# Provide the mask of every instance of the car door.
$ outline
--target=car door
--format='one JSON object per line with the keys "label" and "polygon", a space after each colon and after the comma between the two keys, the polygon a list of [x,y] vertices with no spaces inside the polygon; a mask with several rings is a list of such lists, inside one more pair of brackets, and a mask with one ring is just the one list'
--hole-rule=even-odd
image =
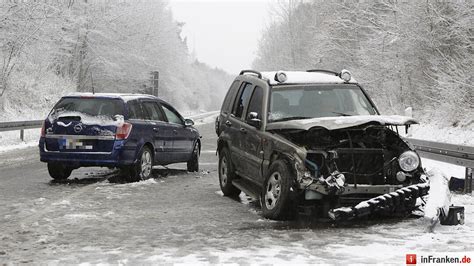
{"label": "car door", "polygon": [[172,157],[173,162],[183,162],[188,161],[191,157],[194,143],[195,139],[192,128],[185,126],[184,120],[180,114],[171,106],[165,103],[161,103],[162,110],[163,110],[168,122],[168,127],[172,130],[173,145],[171,159]]}
{"label": "car door", "polygon": [[154,148],[155,149],[154,154],[155,163],[160,164],[165,164],[171,162],[170,158],[172,153],[173,140],[173,136],[172,131],[167,125],[166,119],[164,114],[161,109],[157,101],[150,100],[141,101],[143,108],[147,115],[147,121],[150,125],[152,130],[150,132],[152,136]]}
{"label": "car door", "polygon": [[251,95],[254,86],[250,83],[246,82],[241,85],[238,93],[233,105],[232,111],[225,123],[227,127],[231,141],[229,144],[231,156],[231,159],[235,167],[237,172],[244,173],[244,169],[246,166],[243,160],[245,154],[243,150],[242,135],[241,131],[243,123],[245,123],[243,117]]}
{"label": "car door", "polygon": [[127,102],[126,107],[127,105],[127,116],[128,122],[132,123],[132,130],[128,139],[127,142],[130,147],[136,147],[135,153],[138,154],[139,150],[151,134],[152,130],[149,124],[146,120],[146,117],[141,104],[140,100],[132,100]]}
{"label": "car door", "polygon": [[[263,184],[261,173],[261,166],[263,161],[262,138],[262,134],[261,132],[263,108],[264,90],[257,85],[253,90],[248,106],[245,111],[245,123],[241,123],[241,127],[239,129],[242,153],[242,159],[246,167],[243,167],[244,174],[256,181]],[[252,113],[257,114],[256,120],[254,116],[252,121],[250,114]],[[260,119],[260,123],[256,121]]]}

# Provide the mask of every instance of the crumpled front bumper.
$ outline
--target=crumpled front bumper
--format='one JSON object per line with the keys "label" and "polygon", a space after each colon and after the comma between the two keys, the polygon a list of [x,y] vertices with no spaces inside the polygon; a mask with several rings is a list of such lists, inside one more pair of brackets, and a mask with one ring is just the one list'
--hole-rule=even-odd
{"label": "crumpled front bumper", "polygon": [[377,212],[382,211],[410,210],[412,202],[418,198],[427,195],[429,190],[429,183],[420,183],[401,188],[389,193],[386,193],[368,200],[363,201],[352,207],[342,207],[330,210],[328,214],[331,219],[337,221],[341,221],[364,217]]}

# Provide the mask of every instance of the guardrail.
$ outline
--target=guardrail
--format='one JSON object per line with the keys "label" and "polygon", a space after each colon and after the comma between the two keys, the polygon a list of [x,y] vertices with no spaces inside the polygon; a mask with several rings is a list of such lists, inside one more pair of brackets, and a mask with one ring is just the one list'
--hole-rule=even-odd
{"label": "guardrail", "polygon": [[42,125],[43,120],[31,120],[27,121],[23,121],[5,122],[1,122],[0,125],[0,132],[20,130],[20,138],[23,142],[24,140],[24,130],[27,129],[40,128]]}
{"label": "guardrail", "polygon": [[472,193],[472,181],[474,173],[474,147],[470,146],[458,145],[415,139],[409,138],[405,140],[412,144],[421,157],[431,159],[461,166],[466,168],[465,175],[465,180],[464,193]]}

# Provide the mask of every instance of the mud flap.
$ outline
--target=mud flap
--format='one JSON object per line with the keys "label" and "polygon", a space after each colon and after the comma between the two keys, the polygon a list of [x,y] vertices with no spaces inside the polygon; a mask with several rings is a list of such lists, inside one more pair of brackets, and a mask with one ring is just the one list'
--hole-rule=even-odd
{"label": "mud flap", "polygon": [[331,219],[335,221],[342,221],[349,220],[366,216],[382,211],[387,211],[399,209],[405,209],[408,205],[419,197],[422,197],[428,194],[429,188],[429,183],[420,183],[401,188],[393,192],[381,195],[365,201],[361,202],[355,206],[351,207],[342,207],[330,210],[328,214]]}

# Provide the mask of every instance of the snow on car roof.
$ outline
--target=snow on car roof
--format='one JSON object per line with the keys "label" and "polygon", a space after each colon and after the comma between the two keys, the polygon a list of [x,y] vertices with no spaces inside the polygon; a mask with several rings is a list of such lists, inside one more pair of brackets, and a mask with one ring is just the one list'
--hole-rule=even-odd
{"label": "snow on car roof", "polygon": [[[320,72],[293,71],[267,71],[265,72],[261,72],[263,78],[267,79],[271,85],[288,84],[295,84],[316,83],[326,83],[341,84],[345,83],[344,80],[332,73]],[[275,80],[275,76],[277,72],[284,72],[288,79],[284,82],[279,82]],[[350,78],[352,79],[348,83],[358,83],[354,78]]]}
{"label": "snow on car roof", "polygon": [[110,98],[121,99],[125,101],[128,101],[141,98],[151,98],[158,99],[157,97],[150,95],[144,94],[124,93],[101,93],[81,92],[76,92],[69,94],[64,97],[95,97]]}

